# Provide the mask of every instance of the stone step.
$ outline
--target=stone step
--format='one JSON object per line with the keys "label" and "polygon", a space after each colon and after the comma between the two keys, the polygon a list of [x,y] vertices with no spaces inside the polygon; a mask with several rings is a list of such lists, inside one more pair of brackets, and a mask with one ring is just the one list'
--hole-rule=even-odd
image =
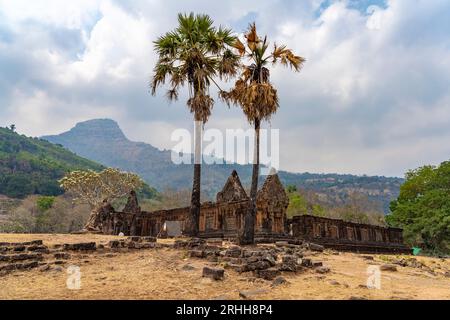
{"label": "stone step", "polygon": [[20,254],[4,255],[0,255],[0,261],[3,262],[12,262],[30,260],[34,260],[39,261],[43,260],[43,258],[42,254],[37,253],[35,254]]}
{"label": "stone step", "polygon": [[39,262],[37,261],[31,261],[33,262],[19,263],[13,263],[4,265],[0,265],[0,271],[4,271],[9,272],[7,271],[22,270],[26,270],[33,269],[39,267]]}
{"label": "stone step", "polygon": [[43,245],[43,241],[41,240],[33,240],[35,241],[25,242],[16,243],[4,242],[0,242],[0,247],[4,247],[19,246],[31,246],[35,245],[39,246]]}
{"label": "stone step", "polygon": [[69,251],[94,251],[98,248],[97,247],[95,242],[91,242],[89,243],[84,243],[68,244],[64,244],[63,246],[64,250]]}

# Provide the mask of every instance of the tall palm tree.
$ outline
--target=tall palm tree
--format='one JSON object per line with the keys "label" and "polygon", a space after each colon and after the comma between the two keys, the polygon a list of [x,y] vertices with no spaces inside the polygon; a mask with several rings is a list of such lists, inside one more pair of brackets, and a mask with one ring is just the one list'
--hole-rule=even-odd
{"label": "tall palm tree", "polygon": [[297,72],[301,70],[303,65],[306,60],[302,57],[296,55],[284,45],[280,46],[275,45],[273,51],[268,50],[269,44],[265,36],[263,40],[258,36],[255,23],[252,23],[245,35],[245,46],[238,38],[234,43],[233,47],[238,50],[240,56],[249,63],[242,66],[242,73],[235,85],[229,92],[221,92],[221,96],[228,104],[232,103],[241,107],[249,122],[254,125],[255,131],[255,150],[253,164],[252,182],[250,195],[251,201],[245,216],[243,232],[239,235],[239,242],[242,244],[253,244],[256,212],[256,200],[258,188],[258,182],[260,167],[260,134],[261,122],[264,120],[270,120],[271,116],[276,113],[279,107],[279,102],[277,91],[270,81],[270,75],[269,64],[274,65],[278,63],[288,67]]}
{"label": "tall palm tree", "polygon": [[202,14],[196,15],[192,14],[178,14],[178,27],[162,36],[155,42],[155,49],[159,56],[158,61],[154,69],[154,74],[151,85],[153,95],[155,95],[157,87],[165,84],[168,79],[171,86],[167,93],[168,100],[178,100],[179,90],[186,85],[188,88],[189,98],[186,103],[190,111],[194,116],[195,126],[195,156],[193,185],[190,214],[185,224],[185,235],[197,236],[199,229],[201,173],[201,135],[202,127],[210,117],[214,102],[209,92],[211,82],[215,83],[214,77],[225,78],[237,75],[240,57],[232,52],[232,46],[236,39],[230,30],[221,27],[217,28],[213,26],[213,20],[207,15]]}

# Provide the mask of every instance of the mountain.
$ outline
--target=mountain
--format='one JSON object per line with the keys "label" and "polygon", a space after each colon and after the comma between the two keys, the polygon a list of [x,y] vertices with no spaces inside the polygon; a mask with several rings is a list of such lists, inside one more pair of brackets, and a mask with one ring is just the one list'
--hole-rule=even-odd
{"label": "mountain", "polygon": [[[109,119],[97,119],[79,123],[69,131],[58,135],[41,137],[50,142],[61,145],[81,156],[111,167],[116,167],[120,169],[137,173],[148,183],[161,191],[168,188],[177,190],[191,188],[193,172],[193,165],[174,165],[171,160],[171,151],[162,151],[146,143],[130,141],[124,134],[116,122]],[[388,211],[390,201],[398,196],[400,186],[403,180],[399,178],[376,177],[330,174],[312,174],[308,173],[296,174],[283,171],[279,173],[282,181],[285,185],[296,185],[298,188],[315,191],[323,201],[337,204],[344,203],[352,193],[359,193],[380,204],[384,211]],[[202,190],[207,199],[214,199],[215,195],[223,186],[233,169],[237,171],[245,187],[250,185],[252,169],[250,165],[225,164],[223,165],[202,165]]]}
{"label": "mountain", "polygon": [[36,138],[32,138],[20,135],[8,128],[0,128],[0,194],[13,198],[21,198],[31,194],[58,195],[62,193],[57,180],[63,177],[65,173],[75,170],[101,170],[103,166],[90,160],[85,159],[80,157],[61,146],[55,145],[47,141]]}

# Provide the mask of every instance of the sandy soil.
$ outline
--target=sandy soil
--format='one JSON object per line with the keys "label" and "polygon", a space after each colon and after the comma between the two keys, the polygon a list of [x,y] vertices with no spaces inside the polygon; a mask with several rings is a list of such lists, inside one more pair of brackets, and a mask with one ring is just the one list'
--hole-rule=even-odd
{"label": "sandy soil", "polygon": [[[366,289],[368,264],[384,264],[391,256],[374,256],[376,261],[366,261],[362,255],[347,253],[337,253],[329,251],[315,255],[314,260],[321,261],[332,270],[329,274],[322,275],[309,271],[294,275],[282,274],[290,283],[272,288],[270,282],[252,278],[251,274],[239,274],[231,270],[226,270],[226,280],[216,282],[202,277],[202,268],[210,263],[204,260],[187,258],[184,251],[169,249],[154,249],[119,253],[72,254],[72,259],[61,270],[41,271],[37,269],[30,271],[16,272],[0,277],[0,299],[176,299],[239,299],[239,292],[243,290],[268,289],[266,293],[256,296],[255,299],[322,299],[345,300],[354,298],[375,299],[441,299],[450,300],[450,278],[443,275],[450,270],[450,260],[421,257],[417,259],[434,270],[434,274],[423,270],[407,267],[399,267],[397,272],[381,272],[381,289]],[[46,245],[95,241],[99,243],[105,243],[118,237],[75,235],[0,235],[0,242],[17,242],[42,239]],[[67,288],[66,283],[68,275],[66,271],[71,264],[81,268],[81,289],[74,291]],[[188,264],[194,266],[194,270],[186,271],[182,268]]]}

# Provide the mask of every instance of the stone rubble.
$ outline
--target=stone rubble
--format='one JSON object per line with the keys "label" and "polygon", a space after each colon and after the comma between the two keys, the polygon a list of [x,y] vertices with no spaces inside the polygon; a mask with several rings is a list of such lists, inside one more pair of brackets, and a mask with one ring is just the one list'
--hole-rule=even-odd
{"label": "stone rubble", "polygon": [[[311,260],[308,256],[313,255],[312,251],[321,251],[321,246],[301,241],[281,241],[271,244],[263,244],[246,247],[241,247],[236,245],[224,246],[224,241],[207,241],[203,239],[195,238],[183,240],[176,240],[173,245],[158,243],[155,237],[129,237],[125,239],[113,240],[105,244],[98,244],[94,242],[65,244],[55,245],[50,248],[45,246],[41,240],[23,243],[0,243],[0,272],[7,272],[41,267],[45,269],[47,264],[56,265],[65,265],[71,258],[77,258],[83,261],[89,261],[89,254],[96,252],[103,255],[107,258],[113,258],[117,253],[137,250],[171,248],[186,251],[187,257],[195,259],[203,259],[214,267],[207,266],[203,271],[203,276],[215,279],[223,279],[226,270],[232,270],[266,281],[273,281],[285,273],[296,273],[303,272],[309,269],[318,272],[326,273],[326,269],[321,262]],[[196,270],[189,267],[183,267],[183,271]]]}
{"label": "stone rubble", "polygon": [[219,280],[223,280],[224,278],[225,269],[217,268],[204,267],[203,270],[202,277],[209,278],[210,278],[217,281]]}

